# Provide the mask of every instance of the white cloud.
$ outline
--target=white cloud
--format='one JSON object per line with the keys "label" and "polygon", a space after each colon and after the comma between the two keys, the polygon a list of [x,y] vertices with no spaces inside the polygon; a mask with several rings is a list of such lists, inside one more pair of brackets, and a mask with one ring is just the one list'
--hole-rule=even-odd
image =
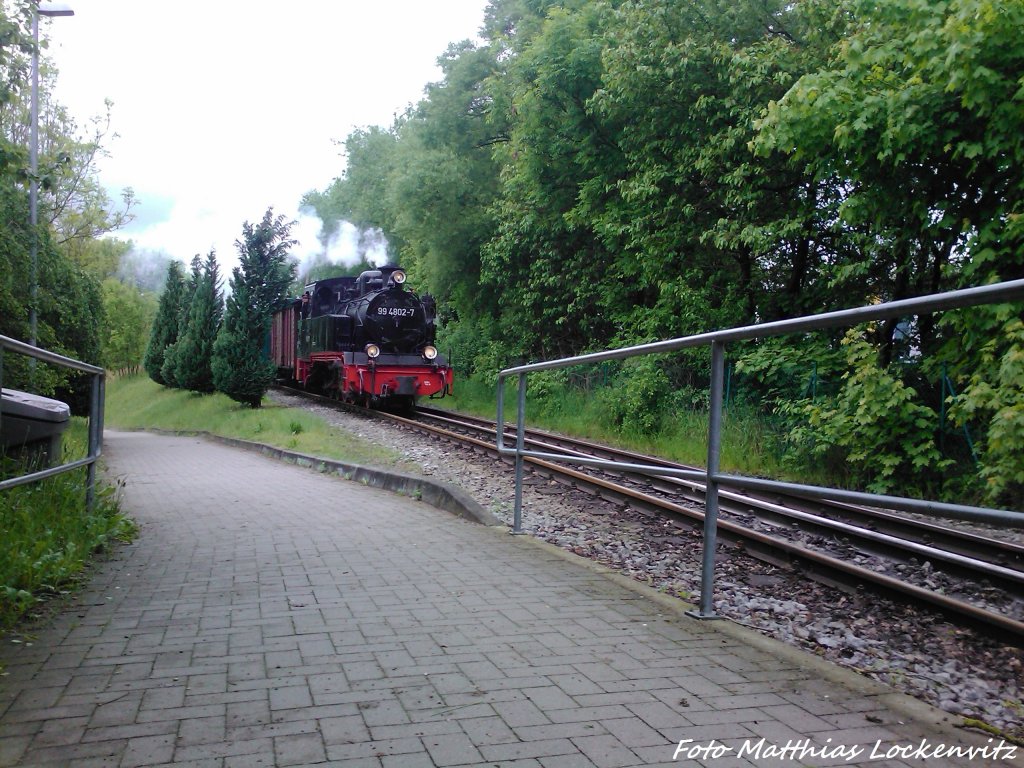
{"label": "white cloud", "polygon": [[[119,136],[107,142],[112,156],[101,161],[101,180],[115,192],[126,186],[133,187],[140,202],[138,224],[119,233],[146,248],[161,249],[184,261],[215,248],[226,275],[235,261],[234,243],[245,221],[259,221],[268,207],[296,221],[297,256],[320,252],[317,228],[297,211],[300,198],[307,190],[324,188],[344,170],[335,140],[343,140],[354,127],[390,124],[395,115],[420,98],[425,85],[442,77],[435,61],[451,43],[477,35],[488,0],[359,0],[300,0],[290,3],[231,0],[184,0],[158,4],[149,0],[69,0],[77,15],[43,22],[50,54],[60,71],[55,94],[83,124],[90,115],[102,113],[104,98],[114,101],[112,128]],[[345,232],[330,248],[331,255],[352,252],[351,233]]]}

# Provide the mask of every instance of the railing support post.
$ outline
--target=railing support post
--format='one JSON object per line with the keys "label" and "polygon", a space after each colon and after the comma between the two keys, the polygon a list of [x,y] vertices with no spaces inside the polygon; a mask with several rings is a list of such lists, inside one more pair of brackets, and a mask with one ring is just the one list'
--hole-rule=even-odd
{"label": "railing support post", "polygon": [[96,461],[100,452],[100,446],[102,422],[100,414],[102,399],[102,390],[103,374],[92,374],[91,379],[90,404],[88,430],[88,456],[91,460],[87,469],[86,500],[86,507],[89,514],[93,512],[95,501]]}
{"label": "railing support post", "polygon": [[719,502],[718,494],[719,488],[718,480],[722,423],[725,347],[723,342],[715,340],[712,344],[712,355],[707,470],[700,607],[699,612],[687,612],[691,615],[703,619],[720,618],[714,613],[713,599],[715,558],[717,539],[717,525]]}
{"label": "railing support post", "polygon": [[[517,535],[522,534],[522,507],[523,459],[525,423],[526,391],[526,374],[520,374],[518,380],[518,403],[515,472],[515,494],[513,524],[512,533]],[[501,429],[502,425],[500,423],[497,428]]]}

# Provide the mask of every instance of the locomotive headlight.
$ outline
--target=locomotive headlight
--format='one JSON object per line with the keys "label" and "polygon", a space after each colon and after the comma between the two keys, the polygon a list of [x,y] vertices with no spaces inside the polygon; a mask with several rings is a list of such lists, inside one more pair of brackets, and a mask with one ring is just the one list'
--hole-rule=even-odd
{"label": "locomotive headlight", "polygon": [[376,359],[380,354],[380,349],[378,345],[374,344],[367,344],[364,350],[367,355],[370,359]]}
{"label": "locomotive headlight", "polygon": [[392,279],[394,283],[400,285],[405,283],[407,278],[406,273],[401,270],[397,270],[392,273]]}
{"label": "locomotive headlight", "polygon": [[434,360],[437,356],[438,352],[436,348],[432,346],[428,345],[424,347],[422,353],[423,357],[427,360]]}

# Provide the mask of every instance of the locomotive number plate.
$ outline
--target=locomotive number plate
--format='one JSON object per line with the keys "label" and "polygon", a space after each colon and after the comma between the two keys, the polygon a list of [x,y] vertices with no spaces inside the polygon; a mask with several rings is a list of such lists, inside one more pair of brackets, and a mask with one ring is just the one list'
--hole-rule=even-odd
{"label": "locomotive number plate", "polygon": [[378,307],[377,314],[382,316],[405,317],[410,317],[415,315],[415,309],[411,308],[382,307]]}

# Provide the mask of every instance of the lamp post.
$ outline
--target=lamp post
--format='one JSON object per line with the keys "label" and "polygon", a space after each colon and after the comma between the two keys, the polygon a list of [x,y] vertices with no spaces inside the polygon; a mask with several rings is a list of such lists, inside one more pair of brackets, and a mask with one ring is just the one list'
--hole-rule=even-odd
{"label": "lamp post", "polygon": [[67,5],[45,2],[40,2],[34,6],[32,16],[32,31],[33,41],[30,113],[30,172],[29,176],[30,206],[30,237],[31,265],[30,288],[30,345],[37,346],[38,240],[37,228],[38,220],[38,183],[37,176],[38,154],[38,92],[39,70],[39,39],[38,28],[39,16],[72,16],[75,12]]}

